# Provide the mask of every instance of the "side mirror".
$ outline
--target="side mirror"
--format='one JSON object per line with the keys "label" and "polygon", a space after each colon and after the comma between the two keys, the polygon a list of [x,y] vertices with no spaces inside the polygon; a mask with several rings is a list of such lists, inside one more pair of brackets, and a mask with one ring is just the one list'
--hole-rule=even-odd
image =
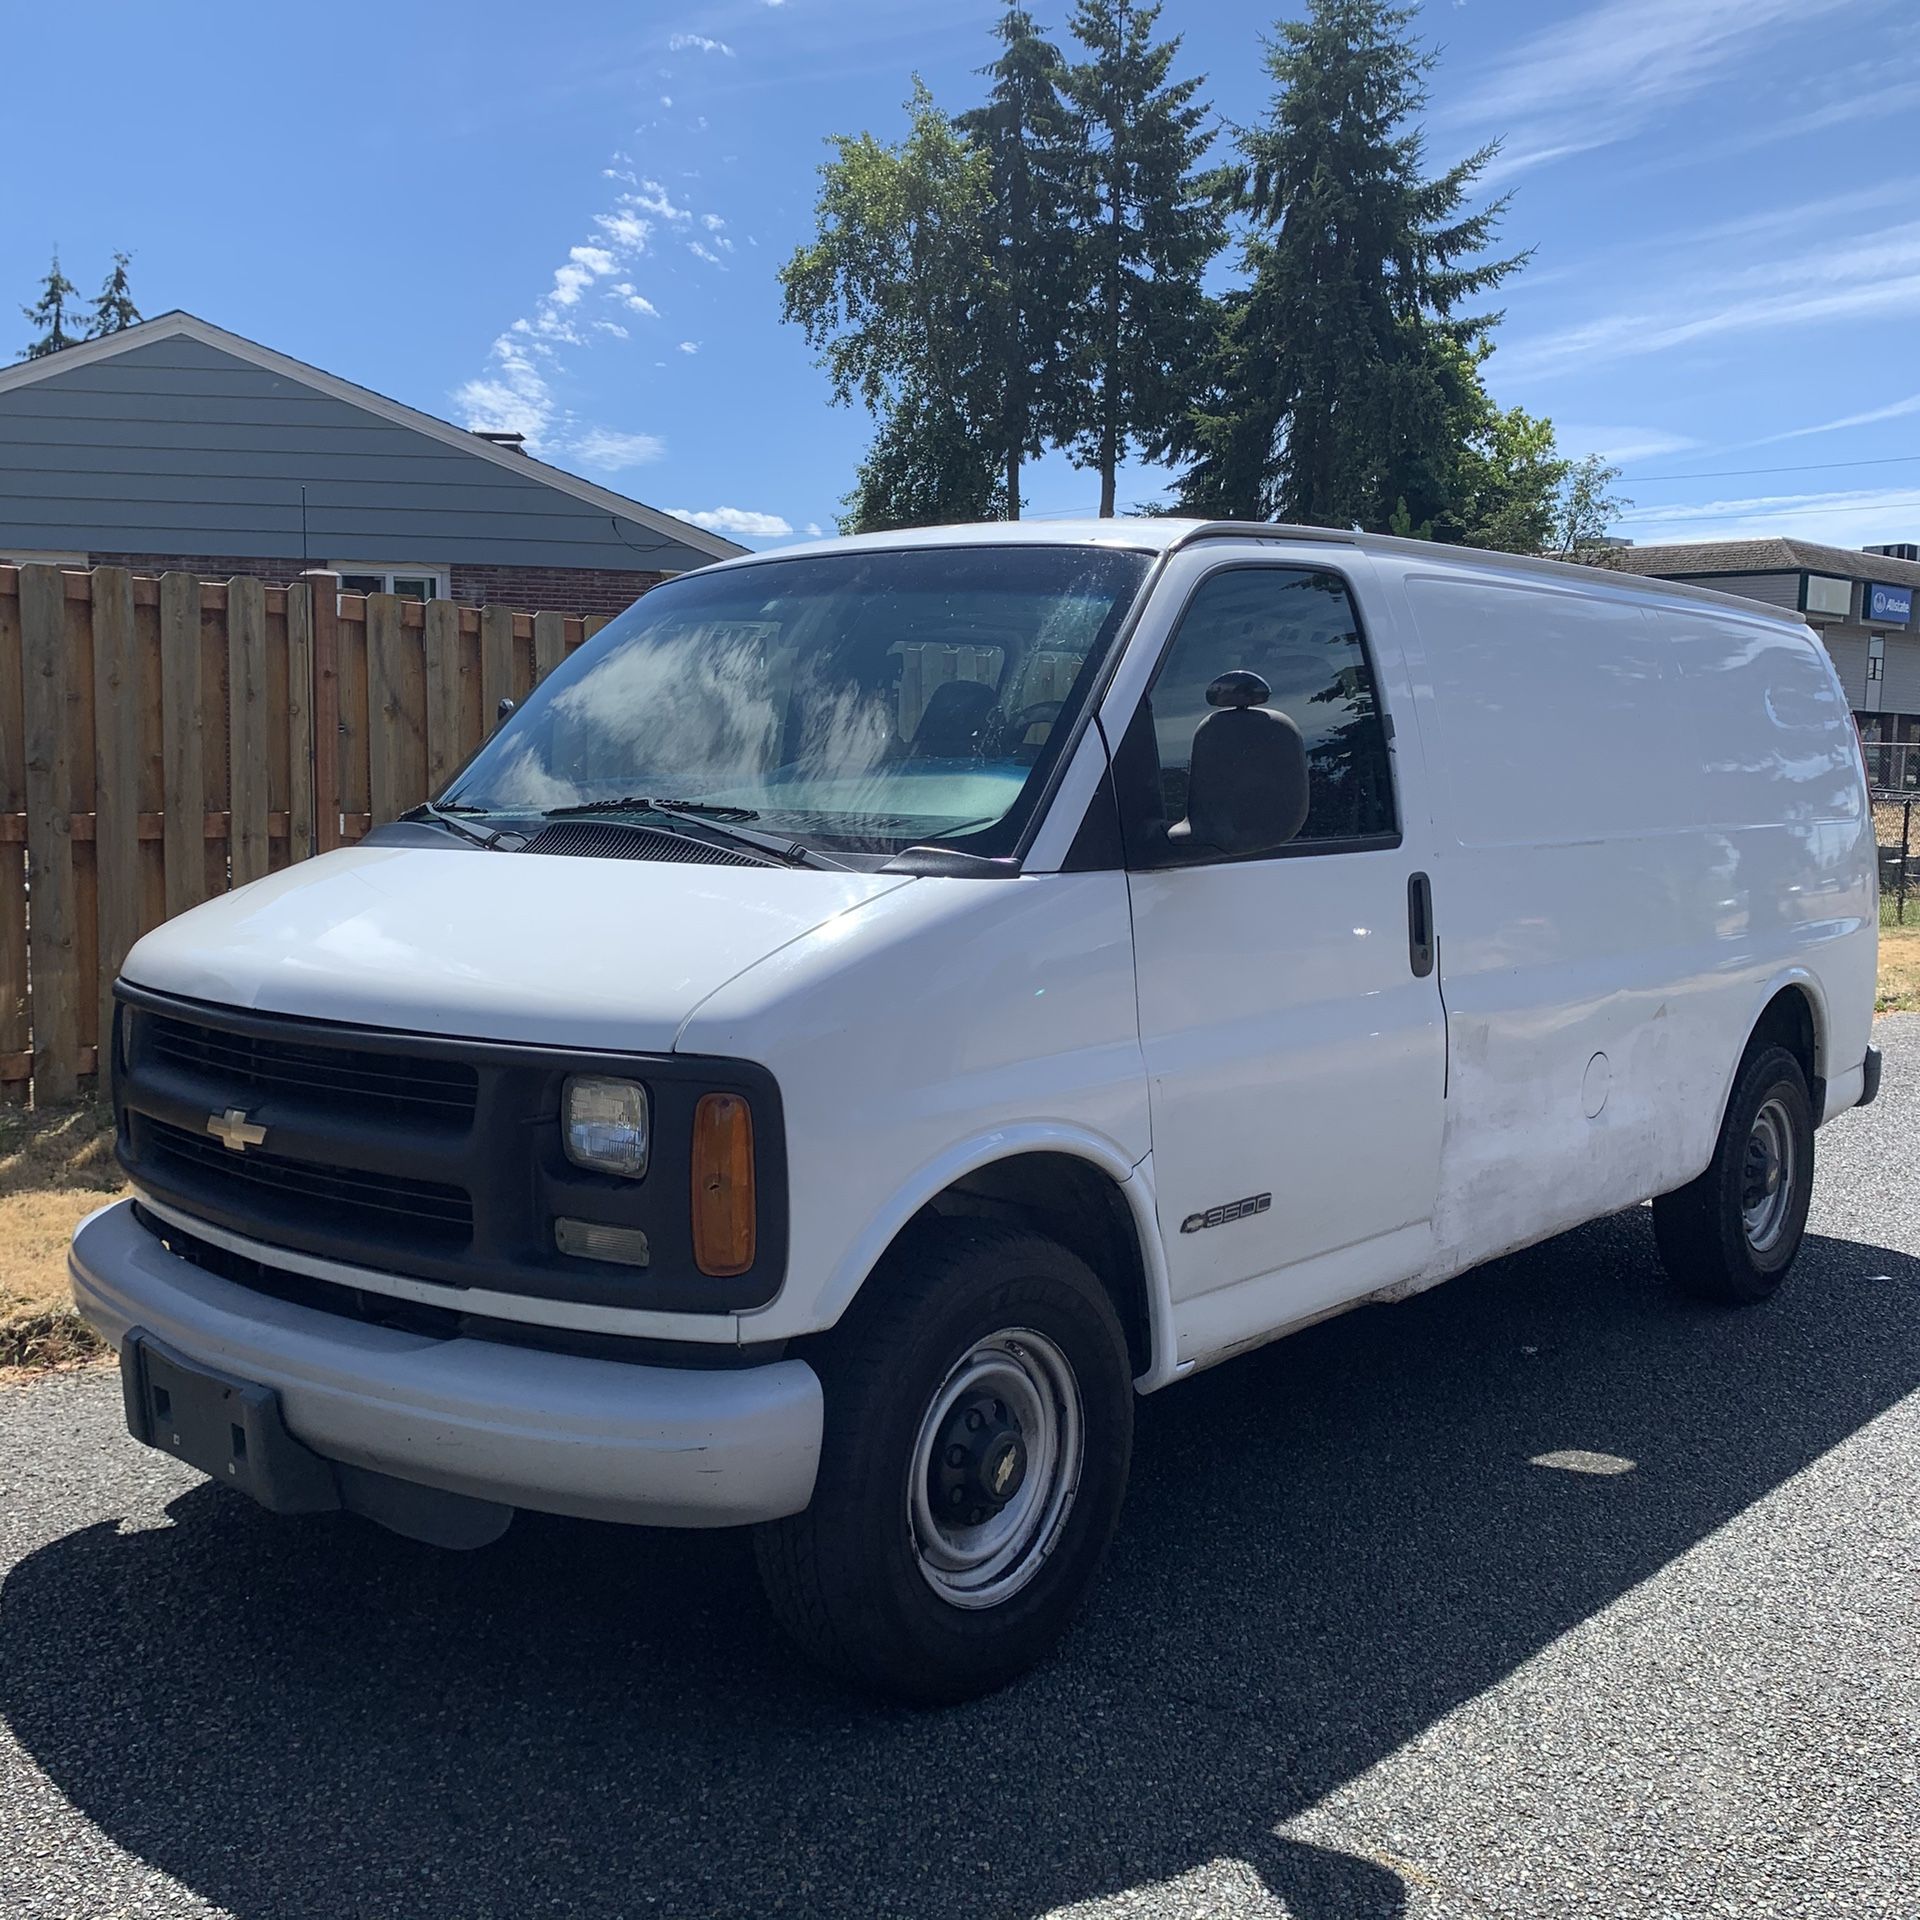
{"label": "side mirror", "polygon": [[1212,711],[1196,730],[1191,747],[1187,818],[1169,829],[1169,838],[1189,850],[1209,849],[1228,855],[1254,855],[1275,850],[1293,839],[1306,822],[1310,799],[1307,755],[1300,729],[1288,716],[1266,708],[1270,686],[1256,673],[1238,669],[1218,676],[1206,689]]}

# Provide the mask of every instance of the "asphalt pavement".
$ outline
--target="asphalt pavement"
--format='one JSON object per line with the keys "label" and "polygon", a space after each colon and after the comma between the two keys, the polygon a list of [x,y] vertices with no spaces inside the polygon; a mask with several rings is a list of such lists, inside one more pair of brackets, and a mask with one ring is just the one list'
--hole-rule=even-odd
{"label": "asphalt pavement", "polygon": [[1674,1302],[1662,1291],[1645,1210],[1596,1224],[1399,1306],[1355,1312],[1143,1403],[1123,1529],[1085,1621],[1046,1668],[992,1700],[933,1716],[878,1709],[819,1678],[775,1634],[742,1541],[523,1518],[495,1548],[443,1555],[343,1517],[279,1521],[126,1439],[115,1378],[99,1372],[0,1390],[0,1914],[470,1919],[512,1915],[1290,1915],[1299,1920],[1818,1915],[1907,1920],[1920,1901],[1920,1015],[1881,1021],[1888,1070],[1881,1102],[1822,1131],[1813,1232],[1788,1288],[1764,1308],[1734,1314]]}

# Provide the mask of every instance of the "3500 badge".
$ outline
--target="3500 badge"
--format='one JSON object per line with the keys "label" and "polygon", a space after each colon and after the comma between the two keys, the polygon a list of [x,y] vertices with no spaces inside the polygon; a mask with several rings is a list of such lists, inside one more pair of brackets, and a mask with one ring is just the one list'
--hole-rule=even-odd
{"label": "3500 badge", "polygon": [[1269,1211],[1271,1203],[1271,1192],[1265,1192],[1228,1203],[1223,1203],[1189,1215],[1181,1223],[1180,1232],[1187,1234],[1239,1221]]}

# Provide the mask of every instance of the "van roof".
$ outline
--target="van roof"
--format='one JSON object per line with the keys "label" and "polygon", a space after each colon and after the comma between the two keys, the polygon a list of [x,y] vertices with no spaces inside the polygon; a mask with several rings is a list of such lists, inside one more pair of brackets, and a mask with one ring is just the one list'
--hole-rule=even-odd
{"label": "van roof", "polygon": [[1618,562],[1596,566],[1349,530],[1282,523],[1141,516],[1111,519],[1082,518],[950,524],[809,541],[718,563],[727,570],[782,558],[839,552],[850,548],[901,549],[979,545],[1087,545],[1160,554],[1214,539],[1243,539],[1278,545],[1293,542],[1347,545],[1363,552],[1392,554],[1442,563],[1470,572],[1544,575],[1566,582],[1642,589],[1649,598],[1704,603],[1797,626],[1804,624],[1796,612],[1693,584],[1643,576],[1632,569],[1627,548]]}

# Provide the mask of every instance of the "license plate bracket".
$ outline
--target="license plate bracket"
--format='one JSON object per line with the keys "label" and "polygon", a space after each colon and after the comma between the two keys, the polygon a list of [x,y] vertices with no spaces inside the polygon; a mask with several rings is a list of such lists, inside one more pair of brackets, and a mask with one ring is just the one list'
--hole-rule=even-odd
{"label": "license plate bracket", "polygon": [[196,1363],[140,1328],[133,1328],[121,1342],[120,1365],[127,1424],[134,1437],[247,1494],[267,1508],[280,1513],[310,1513],[335,1510],[342,1504],[333,1464],[298,1441],[285,1425],[276,1391]]}

